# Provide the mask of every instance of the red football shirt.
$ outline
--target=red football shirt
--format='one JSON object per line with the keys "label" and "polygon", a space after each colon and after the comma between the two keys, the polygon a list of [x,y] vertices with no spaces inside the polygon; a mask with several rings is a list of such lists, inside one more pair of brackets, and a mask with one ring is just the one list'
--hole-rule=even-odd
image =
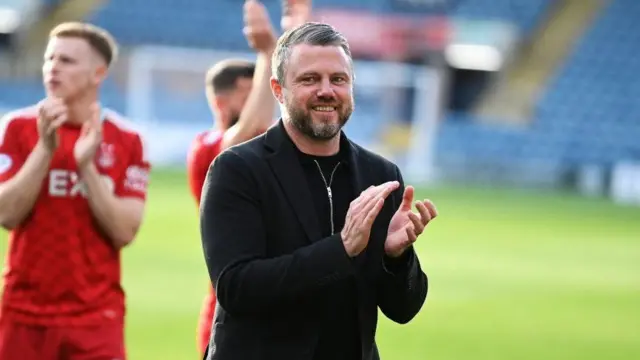
{"label": "red football shirt", "polygon": [[[107,320],[123,321],[125,310],[124,292],[121,286],[120,253],[101,232],[92,215],[73,155],[73,147],[80,134],[80,128],[65,124],[59,130],[59,147],[54,154],[49,170],[33,209],[25,221],[10,232],[8,253],[6,260],[1,308],[2,316],[16,322],[38,325],[64,325],[68,326],[102,324]],[[132,197],[145,200],[150,166],[145,153],[142,138],[132,127],[115,112],[105,109],[103,113],[103,139],[94,161],[103,178],[118,197]],[[36,108],[32,107],[8,114],[0,121],[0,182],[6,181],[16,174],[38,141]]]}

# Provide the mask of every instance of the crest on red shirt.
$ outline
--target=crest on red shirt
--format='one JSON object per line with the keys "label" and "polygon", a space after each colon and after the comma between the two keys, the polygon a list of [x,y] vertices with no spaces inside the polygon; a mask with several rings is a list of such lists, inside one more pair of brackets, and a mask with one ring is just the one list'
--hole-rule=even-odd
{"label": "crest on red shirt", "polygon": [[106,168],[113,166],[115,162],[114,145],[112,144],[101,143],[98,156],[98,163],[101,167]]}

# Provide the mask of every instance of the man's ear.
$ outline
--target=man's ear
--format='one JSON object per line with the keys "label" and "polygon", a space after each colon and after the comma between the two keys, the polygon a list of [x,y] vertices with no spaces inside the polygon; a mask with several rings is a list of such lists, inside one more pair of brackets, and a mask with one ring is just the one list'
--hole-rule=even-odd
{"label": "man's ear", "polygon": [[108,74],[108,66],[102,63],[96,65],[93,78],[95,84],[101,84],[106,78]]}
{"label": "man's ear", "polygon": [[270,82],[272,92],[274,96],[278,101],[279,103],[283,104],[284,102],[283,87],[275,77],[271,77]]}
{"label": "man's ear", "polygon": [[228,106],[228,99],[224,95],[218,94],[220,95],[215,95],[211,96],[211,98],[212,104],[218,113],[227,115],[226,114]]}

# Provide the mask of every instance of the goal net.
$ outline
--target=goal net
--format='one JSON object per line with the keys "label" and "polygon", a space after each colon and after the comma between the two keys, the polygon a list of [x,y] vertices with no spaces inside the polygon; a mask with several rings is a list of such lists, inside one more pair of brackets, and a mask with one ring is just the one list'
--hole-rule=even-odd
{"label": "goal net", "polygon": [[[440,112],[441,77],[438,71],[428,67],[389,62],[367,61],[355,61],[355,110],[344,131],[352,140],[390,159],[399,165],[407,181],[426,183],[433,178],[433,162],[434,136]],[[128,58],[126,115],[142,125],[148,134],[152,161],[160,165],[181,163],[185,160],[188,147],[195,134],[210,127],[214,121],[207,105],[204,90],[204,77],[209,67],[216,62],[228,58],[255,59],[254,53],[244,53],[154,46],[135,48]]]}

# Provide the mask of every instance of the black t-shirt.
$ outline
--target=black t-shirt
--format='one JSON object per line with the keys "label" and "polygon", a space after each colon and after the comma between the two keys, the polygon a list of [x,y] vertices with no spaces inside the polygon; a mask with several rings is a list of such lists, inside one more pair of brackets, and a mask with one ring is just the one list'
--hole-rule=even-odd
{"label": "black t-shirt", "polygon": [[[332,156],[313,156],[297,151],[312,195],[313,203],[309,206],[314,206],[323,239],[342,230],[350,203],[354,199],[351,174],[345,151]],[[327,288],[324,294],[326,307],[316,310],[321,320],[321,326],[319,339],[314,356],[314,360],[347,360],[360,359],[361,348],[355,279],[349,278],[336,283]],[[327,188],[331,189],[331,201]]]}

